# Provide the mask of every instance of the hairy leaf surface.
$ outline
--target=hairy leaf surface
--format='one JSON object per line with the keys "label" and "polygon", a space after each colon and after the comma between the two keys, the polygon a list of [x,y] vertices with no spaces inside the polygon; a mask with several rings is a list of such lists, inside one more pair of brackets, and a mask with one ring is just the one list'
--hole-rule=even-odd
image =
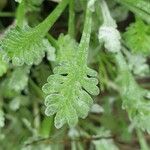
{"label": "hairy leaf surface", "polygon": [[15,28],[9,30],[2,41],[1,46],[2,44],[2,49],[5,53],[5,57],[12,61],[13,64],[17,66],[20,66],[24,64],[30,65],[35,64],[39,64],[44,56],[45,54],[46,48],[43,41],[40,40],[42,39],[35,34],[34,33],[31,28],[28,27],[24,29],[20,29],[19,27],[15,27]]}
{"label": "hairy leaf surface", "polygon": [[89,110],[92,105],[93,101],[90,95],[99,95],[99,88],[97,87],[98,81],[96,78],[97,74],[94,70],[88,68],[86,64],[89,44],[91,31],[91,16],[93,9],[91,9],[95,1],[92,0],[87,3],[86,19],[82,36],[81,41],[79,45],[72,39],[68,36],[60,36],[58,43],[59,43],[58,58],[57,57],[58,65],[54,69],[54,74],[48,77],[48,82],[43,87],[43,91],[48,95],[45,100],[46,109],[45,114],[49,116],[56,114],[55,119],[55,124],[56,128],[60,128],[66,123],[71,127],[75,126],[78,122],[78,118],[85,118],[87,115]]}
{"label": "hairy leaf surface", "polygon": [[25,67],[19,67],[15,68],[7,78],[2,82],[0,87],[1,93],[1,95],[5,96],[3,97],[11,98],[17,96],[19,94],[20,94],[21,91],[25,89],[28,83],[28,76],[30,71],[30,67],[26,66],[28,67],[23,66]]}
{"label": "hairy leaf surface", "polygon": [[119,54],[117,54],[116,57],[119,69],[119,82],[121,86],[121,88],[120,90],[123,101],[123,109],[124,107],[127,111],[132,122],[134,126],[143,130],[144,131],[150,132],[150,120],[149,122],[150,114],[150,109],[149,111],[150,102],[148,99],[148,97],[146,98],[149,92],[148,90],[142,88],[137,84],[132,75],[129,71],[126,63],[123,59],[123,56]]}
{"label": "hairy leaf surface", "polygon": [[68,4],[68,0],[63,0],[43,22],[33,28],[28,27],[20,28],[18,26],[9,30],[4,36],[0,42],[2,50],[4,53],[4,55],[5,59],[12,60],[12,63],[17,66],[21,66],[24,64],[30,65],[35,64],[39,64],[44,56],[47,46],[43,40],[44,37],[51,27],[55,22],[67,5]]}
{"label": "hairy leaf surface", "polygon": [[77,52],[77,49],[75,49],[77,44],[72,45],[75,41],[70,39],[70,43],[67,42],[69,37],[67,35],[65,38],[61,37],[59,42],[63,42],[63,45],[60,45],[59,53],[60,51],[60,54],[62,50],[65,49],[64,54],[60,55],[60,58],[58,55],[59,64],[54,70],[54,75],[51,75],[48,79],[48,83],[43,86],[43,90],[46,94],[50,94],[46,97],[45,104],[47,107],[45,112],[48,116],[52,115],[56,113],[55,122],[55,126],[58,128],[62,127],[63,124],[67,123],[71,126],[73,126],[77,123],[78,119],[78,117],[83,118],[87,116],[89,110],[92,105],[93,101],[90,95],[96,95],[99,93],[99,89],[96,85],[98,84],[98,80],[95,78],[97,74],[95,71],[87,67],[86,64],[81,64],[81,60],[78,60],[76,56]]}
{"label": "hairy leaf surface", "polygon": [[137,20],[136,22],[131,24],[127,29],[127,30],[124,34],[123,36],[126,44],[130,49],[133,53],[138,53],[143,54],[148,56],[149,54],[150,56],[150,45],[149,47],[150,39],[150,27],[147,25],[141,20]]}

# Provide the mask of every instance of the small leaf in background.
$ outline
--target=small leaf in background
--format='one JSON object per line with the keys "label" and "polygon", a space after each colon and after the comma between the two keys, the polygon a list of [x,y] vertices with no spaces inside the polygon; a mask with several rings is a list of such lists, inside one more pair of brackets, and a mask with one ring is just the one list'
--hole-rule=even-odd
{"label": "small leaf in background", "polygon": [[146,76],[147,74],[147,77],[150,73],[150,70],[148,64],[145,62],[147,61],[146,58],[140,55],[130,55],[128,58],[128,65],[130,70],[133,71],[134,74],[137,75],[142,76]]}
{"label": "small leaf in background", "polygon": [[104,108],[98,104],[93,104],[93,106],[91,108],[91,112],[94,113],[98,113],[96,114],[100,113],[103,113],[104,112]]}
{"label": "small leaf in background", "polygon": [[150,45],[149,47],[150,39],[150,26],[143,22],[142,20],[138,19],[135,21],[137,22],[131,23],[129,27],[127,27],[126,31],[123,35],[123,39],[124,39],[126,44],[131,51],[132,52],[134,53],[143,55],[148,56],[150,55]]}
{"label": "small leaf in background", "polygon": [[14,0],[17,2],[21,3],[23,1],[21,0]]}
{"label": "small leaf in background", "polygon": [[0,128],[3,127],[4,127],[4,123],[5,119],[4,117],[4,113],[1,109],[0,112]]}
{"label": "small leaf in background", "polygon": [[101,0],[101,9],[103,17],[103,24],[100,26],[98,36],[100,42],[104,43],[105,48],[109,51],[114,53],[120,51],[121,47],[121,45],[120,41],[121,37],[119,31],[116,29],[117,27],[116,21],[112,18],[108,9],[107,3],[103,0]]}
{"label": "small leaf in background", "polygon": [[25,66],[24,67],[20,67],[16,68],[15,69],[12,73],[9,79],[8,86],[9,88],[17,92],[24,90],[28,83],[28,76],[30,72],[30,67],[26,66],[28,67]]}
{"label": "small leaf in background", "polygon": [[102,140],[95,141],[93,142],[95,146],[95,150],[109,150],[107,149],[112,150],[119,150],[119,148],[115,145],[113,141],[108,139],[109,140],[105,139],[100,139]]}
{"label": "small leaf in background", "polygon": [[144,89],[137,84],[134,78],[130,72],[129,73],[128,67],[126,63],[123,59],[123,57],[121,54],[117,54],[116,57],[118,65],[119,70],[118,81],[119,85],[120,83],[120,92],[123,102],[123,108],[126,109],[129,115],[131,122],[134,126],[134,127],[142,129],[144,131],[148,131],[146,132],[150,133],[150,120],[149,122],[150,114],[150,109],[149,111],[150,101],[148,100],[146,100],[146,96],[149,92],[148,90]]}
{"label": "small leaf in background", "polygon": [[27,105],[29,100],[27,96],[19,95],[15,97],[10,101],[9,106],[9,108],[14,111],[16,111],[22,106],[26,106]]}
{"label": "small leaf in background", "polygon": [[115,144],[113,140],[108,138],[109,139],[106,138],[112,136],[111,135],[110,131],[105,129],[106,128],[100,127],[102,128],[97,128],[96,131],[97,131],[97,135],[94,137],[104,137],[102,136],[107,137],[105,138],[107,139],[103,138],[98,140],[93,141],[93,143],[95,146],[95,150],[109,150],[107,149],[112,150],[119,150],[119,149]]}
{"label": "small leaf in background", "polygon": [[30,65],[35,64],[39,64],[42,60],[42,59],[45,55],[45,53],[46,49],[44,44],[41,39],[37,35],[33,34],[33,30],[31,28],[27,27],[25,29],[21,29],[18,27],[14,27],[16,28],[11,29],[6,33],[4,38],[3,38],[1,43],[2,47],[2,51],[4,52],[4,58],[6,58],[13,61],[11,62],[16,66],[21,66],[24,64]]}
{"label": "small leaf in background", "polygon": [[30,67],[26,66],[22,67],[20,67],[14,68],[14,69],[5,80],[2,81],[4,82],[2,82],[0,87],[1,91],[1,95],[3,95],[3,96],[8,98],[17,96],[17,95],[21,93],[22,90],[25,90],[26,86],[27,88],[28,82],[28,76],[30,71]]}
{"label": "small leaf in background", "polygon": [[8,66],[8,65],[2,58],[2,54],[0,52],[0,77],[7,72]]}

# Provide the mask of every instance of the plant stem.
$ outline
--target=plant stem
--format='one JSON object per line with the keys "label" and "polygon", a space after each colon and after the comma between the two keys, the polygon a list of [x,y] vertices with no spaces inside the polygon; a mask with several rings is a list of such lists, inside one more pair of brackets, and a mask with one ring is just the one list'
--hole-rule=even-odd
{"label": "plant stem", "polygon": [[33,112],[35,117],[34,118],[34,122],[33,120],[34,124],[34,127],[38,130],[39,130],[40,124],[40,113],[38,103],[37,101],[33,101]]}
{"label": "plant stem", "polygon": [[0,17],[15,17],[15,13],[11,12],[0,12]]}
{"label": "plant stem", "polygon": [[102,13],[104,19],[104,23],[103,24],[107,26],[111,26],[116,27],[116,23],[111,16],[110,13],[109,9],[106,2],[103,0],[101,0],[101,6],[100,4]]}
{"label": "plant stem", "polygon": [[35,30],[35,34],[39,33],[38,34],[39,36],[44,37],[49,30],[56,21],[66,7],[68,3],[69,0],[62,0],[52,12],[45,20],[34,28]]}
{"label": "plant stem", "polygon": [[17,25],[18,26],[21,28],[23,27],[23,25],[25,17],[25,1],[23,0],[22,1],[19,5],[17,9],[16,15]]}
{"label": "plant stem", "polygon": [[91,31],[92,23],[92,11],[88,7],[87,5],[86,14],[85,21],[82,35],[81,40],[79,46],[79,53],[78,57],[80,57],[80,60],[85,63],[87,60],[88,55],[88,51],[90,40]]}
{"label": "plant stem", "polygon": [[33,90],[36,92],[37,96],[38,96],[43,99],[45,98],[45,96],[41,89],[35,84],[31,78],[29,79],[29,83]]}
{"label": "plant stem", "polygon": [[149,150],[149,148],[145,139],[141,131],[139,130],[137,130],[137,134],[141,148],[141,150]]}
{"label": "plant stem", "polygon": [[68,28],[69,26],[68,32],[70,35],[70,36],[74,38],[75,34],[75,1],[74,0],[70,0],[69,7],[69,17]]}
{"label": "plant stem", "polygon": [[41,136],[46,138],[47,137],[51,136],[53,132],[54,122],[54,116],[48,117],[46,115],[41,123],[40,131],[39,131]]}
{"label": "plant stem", "polygon": [[126,61],[125,61],[123,56],[121,52],[119,52],[115,55],[116,61],[117,63],[120,71],[129,71]]}
{"label": "plant stem", "polygon": [[51,34],[47,33],[47,35],[46,35],[48,40],[49,40],[53,47],[54,46],[57,50],[59,47],[57,41]]}
{"label": "plant stem", "polygon": [[136,16],[139,16],[141,18],[149,24],[150,24],[150,15],[141,9],[137,7],[136,8],[133,4],[132,6],[129,2],[127,2],[120,0],[116,0],[117,2],[123,5],[133,12],[134,13],[138,15]]}

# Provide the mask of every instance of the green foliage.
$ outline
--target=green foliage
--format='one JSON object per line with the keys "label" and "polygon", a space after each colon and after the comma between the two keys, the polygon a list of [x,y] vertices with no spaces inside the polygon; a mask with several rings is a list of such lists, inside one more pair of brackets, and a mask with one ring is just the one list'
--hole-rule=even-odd
{"label": "green foliage", "polygon": [[133,5],[138,8],[143,10],[149,14],[150,14],[150,6],[148,0],[141,0],[143,1],[139,0],[131,0],[133,1],[127,0],[123,0],[124,2],[129,3],[132,5]]}
{"label": "green foliage", "polygon": [[115,0],[118,2],[121,4],[122,4],[134,13],[139,17],[149,24],[150,24],[150,11],[149,11],[150,9],[149,0],[141,0],[143,1],[139,0],[131,0],[133,1],[129,0]]}
{"label": "green foliage", "polygon": [[[150,118],[150,112],[148,108],[149,106],[149,101],[145,101],[147,100],[145,98],[148,93],[148,91],[144,89],[140,88],[134,79],[126,63],[122,54],[119,50],[122,48],[118,46],[119,41],[112,44],[111,40],[105,40],[105,48],[109,49],[107,50],[113,52],[114,52],[113,47],[115,47],[115,45],[118,49],[115,55],[119,70],[119,79],[118,79],[121,84],[121,89],[119,90],[121,94],[121,96],[123,100],[123,108],[124,108],[128,111],[129,115],[129,117],[132,121],[133,125],[137,128],[139,128],[145,131],[150,132],[150,122],[148,118]],[[107,25],[107,28],[113,28],[113,30],[115,26],[115,22],[111,16],[106,3],[102,0],[102,10],[104,21],[103,25]],[[117,31],[116,32],[112,32],[108,33],[112,35],[109,36],[117,37],[118,34]],[[125,35],[130,38],[130,40],[128,41],[132,42],[131,39],[134,36],[129,35]],[[130,30],[130,31],[134,33],[135,28]],[[105,35],[100,32],[100,34],[99,32],[100,36]],[[114,38],[110,38],[114,41],[116,40]],[[131,44],[135,44],[136,45],[135,41]],[[100,27],[100,31],[102,28],[103,27]],[[140,42],[140,46],[142,43],[143,42]],[[146,47],[148,46],[146,42]],[[106,46],[106,44],[111,46]],[[108,34],[106,31],[106,35]],[[140,28],[139,28],[140,30],[142,29]],[[137,37],[140,38],[140,36]]]}
{"label": "green foliage", "polygon": [[95,150],[106,150],[110,149],[111,150],[119,150],[119,149],[115,144],[113,140],[108,138],[108,140],[107,137],[111,136],[111,135],[110,131],[103,128],[98,128],[94,131],[97,132],[97,136],[102,136],[106,137],[106,139],[101,139],[93,141],[93,143],[95,146]]}
{"label": "green foliage", "polygon": [[9,78],[8,86],[10,90],[11,89],[12,89],[17,92],[22,91],[27,86],[28,82],[28,76],[30,71],[29,67],[20,67],[18,68],[17,68],[14,70]]}
{"label": "green foliage", "polygon": [[4,117],[4,113],[1,109],[0,112],[0,128],[3,127],[4,127],[4,123],[5,119]]}
{"label": "green foliage", "polygon": [[18,67],[14,69],[8,77],[9,78],[7,78],[2,82],[0,87],[2,95],[5,97],[13,97],[20,93],[23,90],[27,87],[28,83],[28,78],[30,70],[30,67],[25,66],[23,67]]}
{"label": "green foliage", "polygon": [[25,28],[16,27],[12,29],[9,30],[4,37],[1,42],[1,46],[2,50],[5,54],[4,55],[5,59],[13,60],[12,61],[12,63],[17,66],[21,66],[24,64],[30,65],[35,64],[39,64],[44,56],[46,49],[46,47],[43,42],[41,42],[48,31],[49,29],[60,15],[63,10],[67,4],[67,2],[69,1],[65,0],[57,6],[57,7],[53,12],[53,13],[48,16],[43,22],[34,28],[25,27]]}
{"label": "green foliage", "polygon": [[117,26],[115,20],[112,18],[108,9],[108,7],[105,1],[103,0],[101,2],[101,7],[103,18],[103,22],[102,27],[101,25],[99,29],[99,33],[98,37],[100,42],[103,42],[106,49],[111,52],[115,52],[113,53],[120,51],[121,47],[120,42],[121,37],[120,34],[116,28],[117,28]]}
{"label": "green foliage", "polygon": [[4,60],[3,62],[2,55],[0,52],[0,77],[5,73],[7,72],[8,65]]}
{"label": "green foliage", "polygon": [[86,22],[83,33],[83,36],[79,45],[73,40],[68,36],[61,36],[58,41],[58,42],[60,46],[58,52],[58,64],[59,65],[54,68],[54,75],[49,76],[49,77],[47,81],[49,82],[43,86],[43,90],[46,94],[50,94],[45,98],[45,103],[46,107],[45,114],[49,116],[54,115],[56,112],[55,120],[55,124],[56,128],[60,128],[61,127],[66,123],[68,123],[70,127],[71,127],[76,125],[78,121],[78,117],[83,118],[85,118],[87,115],[93,102],[92,99],[89,94],[93,95],[97,95],[99,94],[99,90],[97,86],[98,82],[99,81],[95,78],[98,74],[93,70],[87,67],[86,62],[86,58],[90,35],[91,29],[91,16],[89,10],[87,10],[86,17]]}
{"label": "green foliage", "polygon": [[114,144],[112,141],[113,140],[109,140],[101,139],[103,140],[96,141],[94,142],[95,146],[95,149],[98,150],[109,150],[107,149],[112,150],[118,150],[118,149]]}
{"label": "green foliage", "polygon": [[150,65],[149,61],[150,51],[149,45],[150,41],[150,9],[149,0],[0,0],[0,104],[0,150],[47,150],[51,149],[58,150],[115,150],[129,149],[136,150],[138,149],[145,150],[149,149],[148,141],[150,132],[150,73]]}
{"label": "green foliage", "polygon": [[140,128],[145,131],[150,132],[150,120],[149,122],[150,115],[149,106],[150,104],[148,100],[146,100],[146,96],[148,95],[148,90],[146,90],[140,87],[139,86],[134,79],[131,73],[129,71],[126,62],[124,62],[123,57],[121,54],[117,54],[116,57],[117,62],[119,69],[119,74],[118,81],[121,85],[121,89],[120,90],[123,101],[123,108],[124,108],[128,111],[130,119],[132,120],[132,124],[138,128]]}
{"label": "green foliage", "polygon": [[14,0],[17,2],[21,3],[23,1],[21,0]]}
{"label": "green foliage", "polygon": [[141,20],[138,20],[134,23],[130,24],[130,25],[126,30],[126,31],[123,35],[123,37],[127,46],[128,46],[133,53],[137,53],[145,55],[150,55],[150,49],[149,45],[150,41],[150,26],[149,26],[146,24]]}
{"label": "green foliage", "polygon": [[32,34],[35,32],[30,28],[26,27],[25,29],[21,29],[18,27],[14,28],[9,30],[2,41],[1,46],[2,44],[2,50],[7,54],[3,54],[6,59],[12,60],[12,63],[17,66],[21,66],[24,64],[30,65],[35,64],[37,65],[38,64],[42,61],[42,59],[45,55],[46,47],[42,41],[41,43],[41,36],[40,38],[36,35],[38,34]]}

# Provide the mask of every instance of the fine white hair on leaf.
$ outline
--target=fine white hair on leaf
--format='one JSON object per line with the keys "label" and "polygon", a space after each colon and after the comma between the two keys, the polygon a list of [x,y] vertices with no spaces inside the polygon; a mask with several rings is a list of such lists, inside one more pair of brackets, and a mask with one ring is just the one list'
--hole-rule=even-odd
{"label": "fine white hair on leaf", "polygon": [[116,52],[120,51],[121,47],[121,45],[120,41],[121,37],[119,31],[115,28],[117,28],[116,21],[111,17],[109,9],[106,2],[103,0],[101,0],[101,9],[103,17],[103,21],[104,21],[102,25],[99,29],[99,32],[98,37],[100,42],[104,42],[104,45],[107,50],[111,52]]}
{"label": "fine white hair on leaf", "polygon": [[95,9],[94,6],[96,0],[89,0],[88,3],[88,7],[93,13]]}
{"label": "fine white hair on leaf", "polygon": [[111,52],[116,52],[120,51],[121,47],[120,41],[121,37],[119,31],[113,27],[101,26],[99,30],[99,34],[98,37],[100,42],[104,42],[104,45],[107,50]]}

